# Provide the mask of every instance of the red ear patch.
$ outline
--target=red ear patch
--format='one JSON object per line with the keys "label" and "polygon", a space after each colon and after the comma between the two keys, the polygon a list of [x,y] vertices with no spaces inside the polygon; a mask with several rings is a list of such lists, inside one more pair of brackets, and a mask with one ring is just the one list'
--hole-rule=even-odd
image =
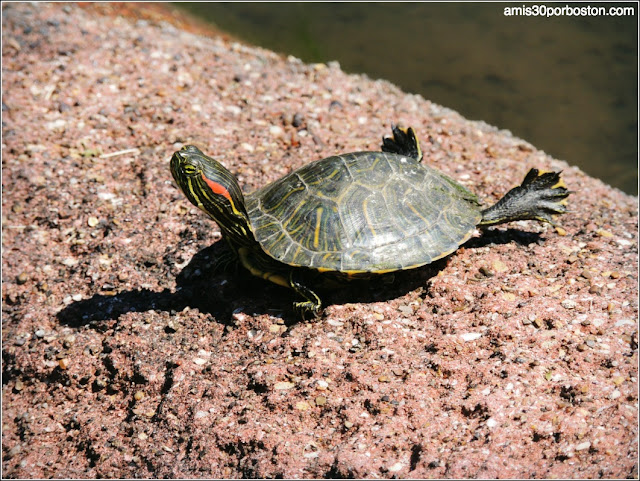
{"label": "red ear patch", "polygon": [[220,184],[209,179],[203,173],[202,176],[203,179],[215,194],[218,194],[223,196],[232,202],[231,196],[229,192],[225,187]]}

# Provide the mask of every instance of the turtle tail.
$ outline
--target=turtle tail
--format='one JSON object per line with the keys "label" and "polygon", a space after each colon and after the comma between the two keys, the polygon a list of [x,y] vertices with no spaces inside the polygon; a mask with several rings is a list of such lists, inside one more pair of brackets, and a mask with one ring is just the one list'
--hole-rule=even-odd
{"label": "turtle tail", "polygon": [[553,224],[553,215],[559,215],[567,212],[566,199],[571,192],[566,187],[558,172],[543,172],[533,167],[528,173],[521,185],[512,189],[494,205],[482,211],[482,219],[478,226],[489,226],[519,220],[536,220]]}

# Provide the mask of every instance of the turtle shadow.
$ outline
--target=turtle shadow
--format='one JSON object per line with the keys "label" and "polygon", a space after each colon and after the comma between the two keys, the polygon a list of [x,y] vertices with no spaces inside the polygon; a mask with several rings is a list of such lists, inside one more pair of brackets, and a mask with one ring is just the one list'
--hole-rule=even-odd
{"label": "turtle shadow", "polygon": [[461,246],[470,249],[474,249],[491,245],[503,245],[511,243],[516,243],[522,246],[526,246],[533,243],[543,243],[544,239],[542,233],[528,231],[512,228],[498,228],[493,227],[481,229],[482,234],[477,237],[473,237]]}
{"label": "turtle shadow", "polygon": [[218,320],[230,320],[232,312],[236,309],[234,299],[240,290],[229,280],[236,277],[220,271],[215,260],[224,257],[228,249],[225,242],[216,243],[196,253],[176,277],[176,290],[166,288],[161,291],[146,289],[125,290],[112,295],[98,293],[89,298],[70,303],[57,313],[58,321],[72,327],[87,325],[99,330],[109,328],[103,321],[112,321],[127,313],[154,310],[176,313],[187,307],[198,309],[202,312],[210,314]]}
{"label": "turtle shadow", "polygon": [[[293,291],[252,276],[236,263],[228,265],[226,269],[222,269],[219,261],[229,253],[225,242],[218,242],[197,252],[176,277],[176,291],[166,288],[161,291],[138,289],[118,292],[114,295],[96,294],[90,298],[74,302],[64,307],[57,315],[58,321],[71,327],[90,326],[98,330],[107,330],[110,325],[102,321],[112,321],[127,313],[157,310],[175,313],[187,307],[194,308],[210,315],[223,324],[233,324],[233,315],[240,312],[250,315],[268,315],[281,318],[288,324],[294,324],[300,321],[292,308],[293,302],[298,299]],[[426,289],[430,279],[445,267],[454,253],[421,268],[346,282],[339,289],[319,290],[326,305],[336,304],[385,302],[417,289]],[[513,229],[487,229],[482,236],[470,239],[462,247],[471,249],[514,242],[525,245],[541,241],[541,234]]]}

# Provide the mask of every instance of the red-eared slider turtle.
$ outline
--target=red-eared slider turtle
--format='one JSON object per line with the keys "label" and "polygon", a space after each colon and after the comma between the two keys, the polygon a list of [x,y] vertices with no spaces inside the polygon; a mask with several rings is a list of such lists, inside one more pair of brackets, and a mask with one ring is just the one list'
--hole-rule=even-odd
{"label": "red-eared slider turtle", "polygon": [[190,144],[173,154],[170,165],[173,177],[188,199],[218,223],[224,237],[241,264],[254,275],[294,290],[305,300],[294,303],[294,307],[302,316],[319,314],[323,302],[311,288],[337,280],[371,276],[419,267],[452,253],[471,236],[475,228],[526,219],[552,223],[552,215],[565,213],[568,191],[558,173],[530,170],[521,185],[514,188],[493,206],[483,210],[474,194],[439,171],[421,163],[422,155],[413,130],[393,127],[393,138],[383,138],[382,152],[359,152],[334,156],[313,162],[248,195],[243,195],[236,179],[224,166]]}

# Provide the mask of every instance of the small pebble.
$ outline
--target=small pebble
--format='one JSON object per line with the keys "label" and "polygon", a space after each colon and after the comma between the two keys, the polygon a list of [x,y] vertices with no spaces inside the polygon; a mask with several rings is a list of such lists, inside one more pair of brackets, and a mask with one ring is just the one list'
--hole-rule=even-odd
{"label": "small pebble", "polygon": [[328,399],[324,396],[319,396],[314,399],[316,406],[322,406],[326,404],[327,400]]}
{"label": "small pebble", "polygon": [[310,409],[311,407],[311,405],[306,401],[298,401],[295,405],[296,409],[300,411],[306,411]]}
{"label": "small pebble", "polygon": [[65,370],[69,367],[70,363],[70,360],[67,358],[63,358],[58,361],[58,364],[60,368],[60,369]]}
{"label": "small pebble", "polygon": [[100,390],[105,388],[107,385],[107,383],[105,379],[101,378],[97,378],[94,383],[96,388]]}
{"label": "small pebble", "polygon": [[168,333],[173,333],[177,332],[178,328],[177,324],[172,320],[170,320],[165,327],[165,332]]}
{"label": "small pebble", "polygon": [[17,282],[17,284],[21,285],[25,284],[28,280],[29,278],[27,274],[23,272],[22,273],[18,275],[16,280]]}
{"label": "small pebble", "polygon": [[140,391],[138,391],[134,394],[134,398],[137,402],[138,401],[142,400],[145,396],[144,392]]}
{"label": "small pebble", "polygon": [[330,102],[329,109],[330,111],[336,108],[338,108],[342,109],[343,107],[342,103],[336,100],[334,100]]}
{"label": "small pebble", "polygon": [[21,452],[21,447],[20,445],[16,445],[9,450],[7,454],[7,459],[9,459],[17,455]]}
{"label": "small pebble", "polygon": [[589,271],[587,270],[583,270],[580,274],[580,276],[586,279],[591,279],[593,278],[593,274]]}
{"label": "small pebble", "polygon": [[299,127],[303,124],[304,120],[303,115],[299,113],[295,113],[292,120],[292,125],[297,128],[298,127]]}
{"label": "small pebble", "polygon": [[487,267],[485,266],[483,266],[479,268],[479,272],[484,276],[487,277],[492,277],[495,275],[494,272]]}
{"label": "small pebble", "polygon": [[636,324],[636,322],[632,320],[628,319],[621,319],[615,323],[615,326],[618,327],[626,325],[632,325],[632,326]]}
{"label": "small pebble", "polygon": [[602,229],[598,229],[596,232],[597,235],[601,237],[613,237],[613,234],[610,232],[606,230]]}
{"label": "small pebble", "polygon": [[282,127],[276,125],[272,125],[269,129],[269,132],[272,136],[277,137],[281,137],[284,135],[284,131]]}
{"label": "small pebble", "polygon": [[279,390],[287,390],[293,388],[296,384],[292,382],[280,381],[282,382],[278,382],[274,385],[274,389]]}
{"label": "small pebble", "polygon": [[464,333],[466,334],[461,334],[460,337],[465,341],[472,341],[477,339],[481,337],[483,335],[480,333]]}
{"label": "small pebble", "polygon": [[595,294],[600,295],[602,292],[602,288],[599,286],[595,284],[594,284],[590,286],[589,291],[590,294]]}
{"label": "small pebble", "polygon": [[242,113],[242,109],[239,107],[235,105],[229,105],[225,107],[225,110],[229,112],[234,115],[239,115]]}
{"label": "small pebble", "polygon": [[575,450],[578,451],[589,449],[591,446],[591,442],[587,441],[584,442],[577,445],[576,444]]}
{"label": "small pebble", "polygon": [[261,331],[254,329],[252,329],[247,332],[247,336],[249,339],[253,339],[257,337],[261,332]]}
{"label": "small pebble", "polygon": [[516,300],[516,298],[515,294],[508,292],[504,293],[503,292],[502,296],[505,301],[512,301]]}
{"label": "small pebble", "polygon": [[97,217],[93,216],[90,216],[87,222],[90,227],[94,227],[98,225],[99,221]]}
{"label": "small pebble", "polygon": [[492,267],[494,272],[503,273],[508,271],[508,266],[503,262],[499,260],[495,260],[492,264]]}

